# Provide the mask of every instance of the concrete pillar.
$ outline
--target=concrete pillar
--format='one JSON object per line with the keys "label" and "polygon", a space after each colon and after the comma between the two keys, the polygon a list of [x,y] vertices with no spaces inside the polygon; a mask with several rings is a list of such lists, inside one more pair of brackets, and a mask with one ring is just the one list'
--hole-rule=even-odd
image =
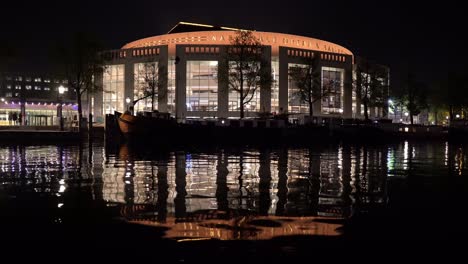
{"label": "concrete pillar", "polygon": [[[272,83],[266,85],[262,85],[260,88],[260,112],[271,112],[271,87]],[[271,78],[272,69],[271,66],[271,48],[269,45],[268,47],[264,47],[262,51],[262,63],[261,65],[263,73],[268,75],[268,78]]]}
{"label": "concrete pillar", "polygon": [[185,47],[178,45],[176,47],[176,76],[176,105],[175,103],[176,111],[176,117],[177,121],[181,121],[185,120],[186,116],[186,64]]}
{"label": "concrete pillar", "polygon": [[166,46],[160,46],[159,49],[158,72],[158,78],[159,82],[158,89],[158,110],[161,112],[167,112],[168,94],[168,66],[169,68],[168,61],[168,47]]}
{"label": "concrete pillar", "polygon": [[228,108],[229,100],[229,85],[227,79],[223,78],[219,78],[222,74],[228,74],[228,64],[225,53],[227,52],[226,47],[220,47],[220,60],[218,60],[218,114],[217,112],[218,117],[223,118],[227,118],[229,115],[229,106]]}
{"label": "concrete pillar", "polygon": [[26,106],[25,106],[26,104],[24,100],[21,103],[20,107],[21,119],[21,124],[19,125],[25,125],[26,123]]}
{"label": "concrete pillar", "polygon": [[124,66],[124,95],[122,99],[123,101],[124,109],[117,109],[117,111],[126,111],[129,106],[125,101],[127,97],[130,98],[131,102],[134,100],[134,62],[126,62]]}
{"label": "concrete pillar", "polygon": [[351,118],[352,116],[352,68],[347,66],[344,72],[344,91],[343,96],[344,100],[343,105],[343,117],[346,118]]}
{"label": "concrete pillar", "polygon": [[[315,55],[316,60],[318,60],[317,67],[319,67],[319,77],[318,84],[321,90],[321,93],[323,93],[322,80],[322,74],[323,74],[321,61],[319,60],[319,56],[320,56],[318,52],[314,52],[314,57]],[[322,114],[322,110],[321,106],[322,104],[322,99],[321,99],[314,101],[312,108],[313,106],[313,115],[316,116],[320,115]]]}
{"label": "concrete pillar", "polygon": [[[103,95],[104,91],[97,91],[99,92],[95,92],[92,96],[94,97],[94,110],[93,114],[96,122],[100,123],[104,123],[105,117],[104,119],[103,112]],[[103,90],[103,75],[104,73],[95,76],[95,82],[97,86],[97,87],[101,87]]]}
{"label": "concrete pillar", "polygon": [[279,113],[286,113],[288,110],[288,81],[289,77],[288,72],[288,63],[287,48],[281,47],[279,49],[279,96],[278,100],[279,102]]}

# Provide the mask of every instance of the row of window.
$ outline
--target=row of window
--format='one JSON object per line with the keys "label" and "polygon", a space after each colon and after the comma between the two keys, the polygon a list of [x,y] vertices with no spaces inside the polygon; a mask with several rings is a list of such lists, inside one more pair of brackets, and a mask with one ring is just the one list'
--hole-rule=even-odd
{"label": "row of window", "polygon": [[[34,90],[39,91],[43,90],[44,91],[51,91],[51,88],[47,86],[43,87],[39,86],[34,86]],[[33,90],[33,86],[31,85],[26,85],[24,86],[26,90]],[[22,86],[20,85],[15,85],[14,88],[16,90],[21,90],[22,88]],[[14,87],[11,85],[6,85],[6,88],[10,90]],[[65,91],[68,91],[68,88],[65,87]],[[54,90],[58,91],[58,88],[54,89]]]}
{"label": "row of window", "polygon": [[[156,93],[154,103],[150,95],[153,88],[157,93],[157,75],[158,63],[136,63],[134,69],[135,80],[133,90],[135,104],[124,105],[124,65],[111,65],[104,75],[104,89],[103,100],[105,113],[113,113],[113,111],[125,111],[128,107],[133,106],[135,111],[147,111],[153,109],[158,109],[157,95]],[[218,90],[217,61],[187,61],[186,82],[186,111],[218,111]],[[321,67],[321,86],[320,98],[323,113],[343,113],[344,70],[339,68]],[[289,77],[288,88],[288,113],[308,113],[308,104],[304,103],[301,93],[293,80]],[[256,112],[260,111],[260,89],[254,89],[254,91],[246,95],[244,110]],[[235,87],[229,87],[228,99],[229,105],[229,111],[239,111],[240,107],[239,93],[235,91]],[[278,87],[275,83],[272,88],[271,101],[272,111],[278,112]],[[175,87],[172,81],[172,69],[169,74],[168,103],[168,108],[174,104],[173,97]],[[277,62],[273,64],[273,79],[278,80]],[[298,64],[289,64],[289,68],[307,66]],[[244,89],[249,85],[244,82]],[[154,89],[151,84],[155,85]]]}
{"label": "row of window", "polygon": [[67,80],[63,80],[55,79],[52,81],[51,79],[38,77],[34,78],[28,77],[17,76],[13,77],[9,76],[7,76],[4,78],[8,81],[14,81],[23,82],[21,81],[30,82],[37,82],[52,83],[50,82],[57,83],[62,83],[64,84],[69,82]]}

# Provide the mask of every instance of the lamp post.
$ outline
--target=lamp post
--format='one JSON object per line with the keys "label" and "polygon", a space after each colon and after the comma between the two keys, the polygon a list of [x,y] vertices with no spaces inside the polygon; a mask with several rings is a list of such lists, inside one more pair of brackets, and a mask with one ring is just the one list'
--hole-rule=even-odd
{"label": "lamp post", "polygon": [[59,123],[60,131],[63,131],[64,127],[63,126],[62,107],[62,97],[65,90],[65,87],[62,85],[61,84],[58,88],[58,102],[59,104],[58,109],[58,113]]}
{"label": "lamp post", "polygon": [[126,106],[127,104],[126,110],[129,111],[129,105],[131,100],[128,96],[125,100],[126,102]]}

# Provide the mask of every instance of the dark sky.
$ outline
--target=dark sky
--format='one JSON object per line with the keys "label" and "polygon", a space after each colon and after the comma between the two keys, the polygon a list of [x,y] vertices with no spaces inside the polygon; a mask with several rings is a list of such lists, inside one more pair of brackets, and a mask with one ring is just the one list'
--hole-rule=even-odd
{"label": "dark sky", "polygon": [[[25,59],[22,64],[30,67],[47,68],[49,52],[55,43],[78,31],[89,31],[99,36],[107,49],[119,48],[126,43],[136,39],[165,33],[179,21],[195,22],[301,35],[327,40],[345,46],[356,55],[366,57],[391,67],[393,85],[400,85],[402,78],[408,70],[415,73],[420,79],[429,82],[439,79],[442,71],[446,71],[449,65],[465,65],[457,59],[453,61],[453,55],[464,45],[458,44],[452,33],[456,31],[463,19],[454,19],[449,22],[444,18],[447,14],[439,1],[438,6],[418,4],[415,8],[407,6],[407,1],[322,1],[282,1],[281,6],[273,1],[239,0],[226,2],[225,0],[183,1],[105,1],[72,0],[68,1],[39,1],[35,3],[16,1],[3,7],[0,18],[2,29],[2,40],[20,48]],[[451,11],[452,17],[456,17],[456,11]]]}

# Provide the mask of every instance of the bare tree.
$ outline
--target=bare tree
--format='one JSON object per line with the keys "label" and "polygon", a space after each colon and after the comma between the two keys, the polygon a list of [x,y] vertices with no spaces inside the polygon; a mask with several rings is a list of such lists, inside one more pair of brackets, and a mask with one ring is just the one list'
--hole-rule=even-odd
{"label": "bare tree", "polygon": [[151,111],[155,111],[155,100],[157,100],[158,92],[159,88],[162,84],[162,82],[159,78],[159,73],[158,64],[155,62],[144,62],[141,68],[138,69],[136,78],[138,78],[137,83],[138,87],[136,90],[135,98],[133,102],[133,107],[140,101],[151,97]]}
{"label": "bare tree", "polygon": [[358,64],[356,84],[357,88],[357,94],[360,98],[360,100],[364,107],[364,117],[366,121],[369,120],[369,107],[383,107],[387,96],[385,95],[388,90],[387,72],[384,70],[378,68],[380,67],[371,67],[367,61],[362,65]]}
{"label": "bare tree", "polygon": [[102,57],[98,56],[101,46],[97,39],[90,35],[83,33],[78,33],[73,36],[71,40],[61,45],[58,50],[57,57],[68,82],[69,87],[75,92],[78,108],[78,119],[79,129],[81,132],[83,127],[82,116],[82,96],[86,93],[91,94],[102,89],[103,88],[96,84],[94,77],[102,73]]}
{"label": "bare tree", "polygon": [[322,98],[330,93],[330,85],[324,85],[324,89],[321,88],[320,81],[321,76],[316,57],[316,56],[304,59],[304,63],[290,68],[289,73],[291,78],[295,84],[298,90],[294,95],[299,97],[301,102],[307,103],[309,108],[309,114],[311,118],[313,115],[313,104],[317,101],[322,99]]}
{"label": "bare tree", "polygon": [[257,90],[261,86],[265,86],[271,84],[272,78],[270,73],[262,66],[264,61],[262,54],[263,47],[259,40],[254,36],[252,31],[238,30],[230,41],[230,45],[227,51],[226,58],[228,65],[227,72],[221,72],[219,78],[225,78],[229,86],[229,89],[239,93],[240,114],[240,118],[244,118],[244,113],[245,105],[251,102],[255,95]]}

